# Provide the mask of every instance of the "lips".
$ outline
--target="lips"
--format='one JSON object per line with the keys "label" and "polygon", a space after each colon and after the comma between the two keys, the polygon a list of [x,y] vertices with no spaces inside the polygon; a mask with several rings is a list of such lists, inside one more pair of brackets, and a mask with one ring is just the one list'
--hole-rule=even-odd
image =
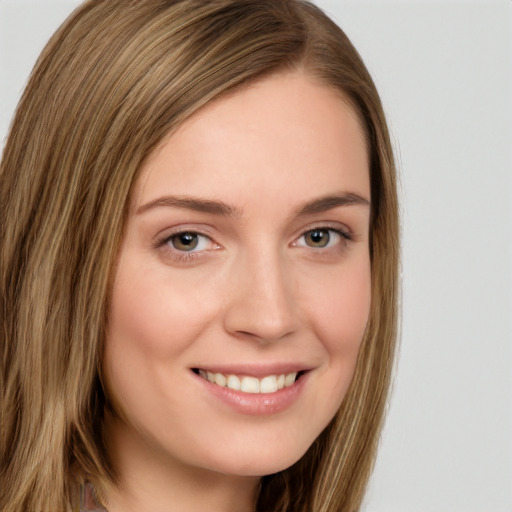
{"label": "lips", "polygon": [[225,387],[235,391],[252,394],[270,394],[291,386],[295,383],[302,373],[295,371],[291,372],[265,375],[260,378],[254,376],[217,372],[201,369],[197,369],[194,371],[204,379],[217,386],[221,387]]}
{"label": "lips", "polygon": [[208,367],[196,367],[191,369],[207,398],[209,403],[213,407],[220,403],[228,406],[230,410],[240,414],[249,415],[269,416],[286,411],[297,402],[307,384],[312,369],[300,364],[286,364],[248,365],[236,365]]}

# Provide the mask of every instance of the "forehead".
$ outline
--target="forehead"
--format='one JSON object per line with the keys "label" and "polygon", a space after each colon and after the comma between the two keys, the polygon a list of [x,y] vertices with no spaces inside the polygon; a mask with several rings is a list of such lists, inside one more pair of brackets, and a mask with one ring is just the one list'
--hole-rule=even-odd
{"label": "forehead", "polygon": [[134,202],[140,204],[162,193],[215,195],[233,195],[232,200],[241,199],[239,190],[250,189],[255,193],[269,194],[277,188],[289,195],[316,191],[320,194],[331,192],[333,188],[349,188],[351,192],[369,197],[369,168],[365,137],[358,114],[338,90],[318,83],[301,72],[286,72],[265,78],[239,91],[212,101],[189,118],[161,144],[144,165],[134,191]]}

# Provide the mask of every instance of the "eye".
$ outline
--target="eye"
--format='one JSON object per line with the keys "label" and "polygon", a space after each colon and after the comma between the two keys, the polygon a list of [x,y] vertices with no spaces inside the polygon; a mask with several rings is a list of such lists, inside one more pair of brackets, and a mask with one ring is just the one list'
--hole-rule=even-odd
{"label": "eye", "polygon": [[318,249],[327,249],[336,246],[345,241],[350,239],[349,235],[340,230],[326,227],[322,227],[309,230],[302,235],[294,244],[296,246]]}
{"label": "eye", "polygon": [[156,239],[153,245],[160,253],[161,257],[167,262],[179,264],[186,264],[199,263],[212,255],[217,250],[221,249],[221,246],[208,235],[200,232],[183,227],[177,228],[172,232],[168,232],[164,235]]}
{"label": "eye", "polygon": [[170,236],[166,240],[166,244],[177,251],[190,253],[207,250],[214,245],[211,239],[205,235],[190,231],[184,231]]}
{"label": "eye", "polygon": [[304,236],[305,243],[310,247],[315,247],[324,248],[328,246],[331,240],[332,236],[329,230],[323,229],[316,229],[306,233]]}

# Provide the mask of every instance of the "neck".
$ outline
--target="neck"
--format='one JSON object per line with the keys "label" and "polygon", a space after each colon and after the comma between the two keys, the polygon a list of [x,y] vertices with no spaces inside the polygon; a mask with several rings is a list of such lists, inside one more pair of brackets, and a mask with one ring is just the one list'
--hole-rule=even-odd
{"label": "neck", "polygon": [[253,512],[259,483],[259,477],[252,477],[222,474],[211,470],[190,466],[164,453],[161,448],[152,446],[138,438],[134,438],[127,429],[123,428],[122,420],[111,418],[107,422],[107,436],[110,456],[118,476],[118,483],[104,490],[101,497],[108,512],[124,512],[128,510],[136,510],[140,512],[188,512],[192,510],[202,510],[208,504],[208,509],[217,512]]}

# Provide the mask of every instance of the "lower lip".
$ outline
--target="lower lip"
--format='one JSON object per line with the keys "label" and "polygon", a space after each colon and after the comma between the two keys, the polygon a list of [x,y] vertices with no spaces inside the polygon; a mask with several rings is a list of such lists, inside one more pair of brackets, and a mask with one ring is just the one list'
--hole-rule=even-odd
{"label": "lower lip", "polygon": [[194,375],[209,393],[239,413],[249,415],[269,415],[276,414],[285,410],[292,406],[299,397],[305,385],[309,372],[306,372],[292,385],[272,393],[246,393],[228,388],[219,386],[210,382],[198,375]]}

